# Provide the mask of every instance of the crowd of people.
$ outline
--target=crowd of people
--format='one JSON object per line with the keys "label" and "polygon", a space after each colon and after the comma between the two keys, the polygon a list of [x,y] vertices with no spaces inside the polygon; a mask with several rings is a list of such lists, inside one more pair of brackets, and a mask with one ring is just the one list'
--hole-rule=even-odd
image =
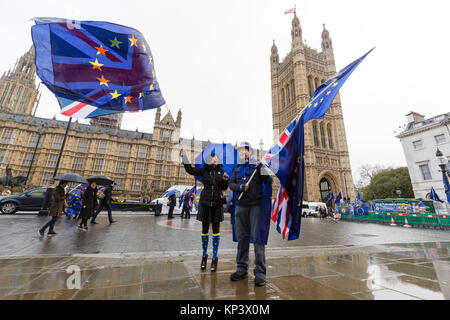
{"label": "crowd of people", "polygon": [[68,217],[73,216],[75,220],[79,221],[78,230],[87,231],[88,229],[87,223],[91,218],[91,224],[97,224],[96,219],[101,210],[105,208],[107,209],[109,222],[111,224],[116,222],[112,217],[112,210],[111,205],[112,195],[112,191],[114,187],[114,183],[107,185],[99,193],[96,182],[91,182],[85,187],[76,188],[72,194],[66,193],[65,189],[68,183],[67,181],[60,181],[54,189],[52,193],[53,201],[50,207],[49,214],[51,218],[43,227],[39,229],[39,233],[42,237],[48,227],[48,235],[54,235],[58,234],[54,230],[56,222],[62,215],[66,203],[68,204],[67,213]]}

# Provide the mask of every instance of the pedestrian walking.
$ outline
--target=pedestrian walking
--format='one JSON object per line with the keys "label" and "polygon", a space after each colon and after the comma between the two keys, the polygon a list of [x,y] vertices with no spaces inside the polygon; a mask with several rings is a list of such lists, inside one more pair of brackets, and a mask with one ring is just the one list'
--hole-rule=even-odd
{"label": "pedestrian walking", "polygon": [[58,219],[62,214],[64,203],[67,197],[65,193],[64,189],[67,185],[67,181],[60,181],[57,186],[52,193],[53,197],[53,201],[50,208],[49,215],[52,217],[50,221],[45,224],[40,230],[39,228],[39,233],[42,237],[46,229],[49,227],[48,235],[56,235],[56,232],[54,232],[54,228],[55,224]]}
{"label": "pedestrian walking", "polygon": [[99,196],[100,200],[99,206],[93,216],[92,221],[91,219],[91,224],[97,224],[96,219],[96,218],[101,211],[102,209],[106,207],[108,214],[109,223],[111,224],[116,222],[112,217],[111,198],[112,200],[112,191],[114,187],[114,183],[109,184],[111,185],[107,185],[102,194],[102,195]]}
{"label": "pedestrian walking", "polygon": [[319,213],[319,216],[321,221],[324,220],[325,220],[326,216],[326,209],[321,205],[320,204],[318,209]]}
{"label": "pedestrian walking", "polygon": [[206,270],[208,256],[209,228],[212,223],[212,240],[213,252],[210,270],[216,273],[218,264],[218,250],[220,239],[220,222],[224,221],[223,204],[223,193],[228,187],[228,183],[229,177],[222,167],[216,154],[212,153],[206,157],[203,168],[196,168],[191,165],[184,149],[182,149],[181,154],[183,158],[184,167],[187,173],[191,175],[201,177],[203,182],[204,187],[200,195],[200,201],[197,216],[197,220],[202,222],[202,228],[201,239],[203,252],[201,262],[201,270]]}
{"label": "pedestrian walking", "polygon": [[176,197],[175,192],[168,197],[168,203],[167,205],[169,206],[168,219],[173,219],[173,212],[176,205]]}
{"label": "pedestrian walking", "polygon": [[82,208],[80,214],[81,222],[79,226],[78,227],[79,229],[87,231],[88,229],[87,225],[87,221],[93,216],[97,203],[97,187],[95,182],[91,182],[88,186],[84,192],[82,199]]}
{"label": "pedestrian walking", "polygon": [[[265,251],[265,244],[268,240],[262,240],[261,232],[268,233],[269,225],[262,216],[266,212],[261,209],[263,198],[263,183],[267,185],[271,185],[272,181],[271,177],[265,171],[257,160],[252,157],[252,150],[249,142],[242,142],[238,148],[239,153],[240,163],[234,169],[230,182],[230,189],[236,193],[236,201],[234,229],[238,243],[236,260],[237,266],[236,272],[231,275],[230,280],[235,281],[240,280],[248,277],[250,237],[252,239],[255,253],[254,271],[255,279],[255,285],[260,286],[264,285],[266,276]],[[249,183],[249,179],[254,174],[252,179]]]}
{"label": "pedestrian walking", "polygon": [[183,202],[182,207],[181,218],[189,218],[190,220],[190,213],[191,209],[190,202],[191,199],[190,198],[189,190],[186,190],[183,196]]}

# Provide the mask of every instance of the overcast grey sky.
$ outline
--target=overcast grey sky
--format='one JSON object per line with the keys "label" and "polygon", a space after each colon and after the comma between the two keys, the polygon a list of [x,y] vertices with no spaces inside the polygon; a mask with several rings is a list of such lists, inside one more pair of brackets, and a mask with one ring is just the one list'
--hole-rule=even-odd
{"label": "overcast grey sky", "polygon": [[[272,145],[270,70],[269,56],[273,38],[277,44],[281,60],[290,50],[290,32],[292,15],[284,15],[284,11],[296,5],[305,40],[309,46],[320,50],[322,23],[326,24],[331,36],[338,70],[360,56],[374,46],[377,47],[349,78],[340,91],[352,169],[354,173],[364,163],[398,166],[406,165],[400,143],[393,132],[406,121],[405,115],[410,111],[416,111],[430,117],[450,111],[449,103],[446,98],[450,65],[449,52],[450,2],[445,0],[416,1],[412,0],[340,0],[304,1],[287,0],[229,0],[225,1],[203,0],[142,1],[132,0],[22,1],[2,1],[0,7],[2,49],[0,63],[0,72],[4,72],[13,66],[17,58],[27,51],[32,44],[30,30],[32,17],[57,17],[81,20],[102,20],[134,27],[143,33],[153,53],[158,81],[168,106],[174,115],[181,107],[183,114],[181,137],[216,141],[237,142],[248,139],[256,148],[262,138],[265,150]],[[155,110],[124,115],[123,129],[152,132]],[[43,88],[42,100],[36,116],[62,118],[56,100],[47,88]],[[163,114],[168,110],[163,106]]]}

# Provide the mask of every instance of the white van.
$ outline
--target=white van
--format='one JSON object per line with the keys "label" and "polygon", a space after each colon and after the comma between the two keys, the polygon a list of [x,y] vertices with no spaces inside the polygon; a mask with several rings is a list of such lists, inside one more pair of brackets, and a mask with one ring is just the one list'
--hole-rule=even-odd
{"label": "white van", "polygon": [[310,212],[309,215],[311,215],[315,217],[318,217],[319,215],[319,206],[324,206],[326,209],[328,214],[328,210],[326,204],[322,202],[309,202],[308,204]]}
{"label": "white van", "polygon": [[178,208],[180,195],[187,189],[190,189],[194,186],[182,185],[175,185],[173,186],[172,186],[168,189],[158,198],[151,201],[150,206],[153,207],[157,203],[156,201],[164,206],[167,206],[168,201],[168,197],[164,197],[164,195],[171,191],[175,189],[176,191],[175,195],[176,197],[176,208]]}

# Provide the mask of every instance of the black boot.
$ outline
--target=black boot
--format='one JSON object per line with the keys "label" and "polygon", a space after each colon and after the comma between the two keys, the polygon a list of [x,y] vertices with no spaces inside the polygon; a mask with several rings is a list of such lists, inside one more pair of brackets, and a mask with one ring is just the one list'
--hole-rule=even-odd
{"label": "black boot", "polygon": [[208,255],[204,256],[202,256],[201,265],[201,270],[205,270],[206,268]]}
{"label": "black boot", "polygon": [[216,272],[217,270],[218,258],[213,258],[211,264],[211,269],[210,267],[211,272]]}

